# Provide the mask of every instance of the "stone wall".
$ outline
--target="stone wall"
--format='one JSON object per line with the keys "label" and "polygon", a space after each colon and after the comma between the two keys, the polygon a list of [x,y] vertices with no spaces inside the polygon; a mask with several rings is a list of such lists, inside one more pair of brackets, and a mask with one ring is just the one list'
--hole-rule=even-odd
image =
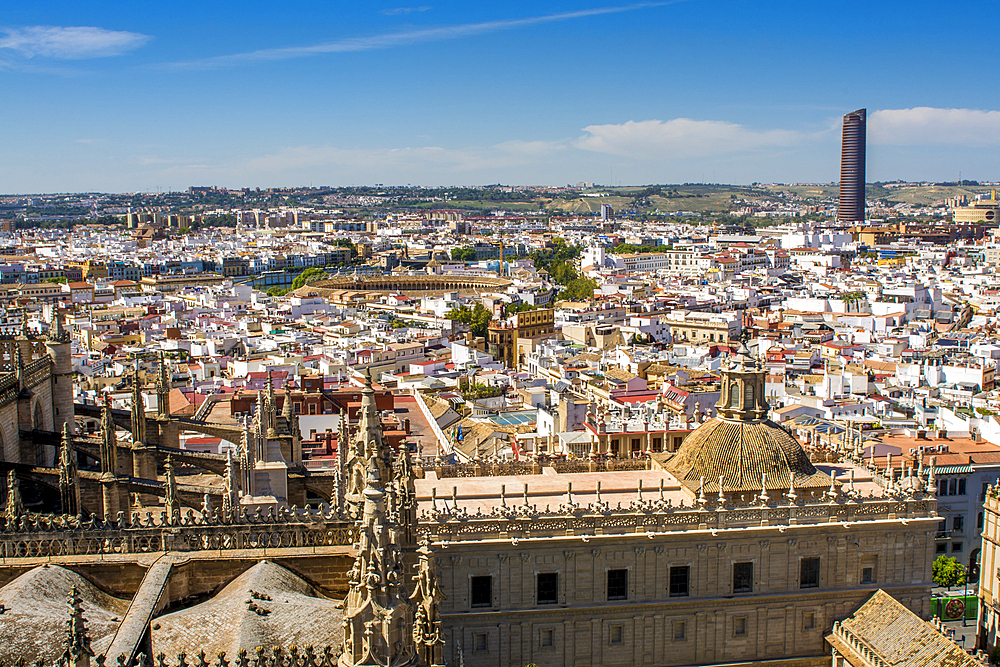
{"label": "stone wall", "polygon": [[[599,535],[526,539],[496,539],[451,543],[437,552],[440,583],[446,598],[440,609],[447,640],[446,657],[458,664],[458,650],[462,650],[466,664],[507,666],[534,662],[552,667],[649,664],[662,665],[711,664],[793,656],[818,657],[827,652],[823,637],[835,621],[847,617],[878,588],[885,589],[919,615],[928,616],[936,518],[922,518],[903,525],[815,525],[747,528],[737,531],[700,530],[674,534]],[[471,607],[472,577],[492,576],[492,604],[487,607]],[[558,597],[554,604],[539,604],[537,592],[538,575],[558,573]],[[626,570],[628,583],[625,599],[608,600],[608,571]],[[734,591],[734,563],[753,562],[753,591]],[[819,586],[801,588],[800,571],[803,558],[820,558]],[[689,567],[688,596],[670,596],[670,568]],[[862,568],[873,567],[873,583],[862,583]]]}

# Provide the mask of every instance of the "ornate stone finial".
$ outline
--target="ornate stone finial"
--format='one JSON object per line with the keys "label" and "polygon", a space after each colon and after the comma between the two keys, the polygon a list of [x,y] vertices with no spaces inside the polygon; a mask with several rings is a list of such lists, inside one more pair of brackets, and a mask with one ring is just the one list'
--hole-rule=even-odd
{"label": "ornate stone finial", "polygon": [[286,380],[284,388],[284,399],[282,413],[282,417],[290,424],[294,414],[293,411],[291,392],[293,384],[290,380]]}
{"label": "ornate stone finial", "polygon": [[[226,521],[232,521],[235,515],[235,511],[239,504],[239,479],[236,470],[236,466],[233,458],[232,449],[226,449],[226,463],[224,483],[224,491],[222,501],[222,509],[223,515]],[[245,428],[243,431],[245,438]]]}
{"label": "ornate stone finial", "polygon": [[7,500],[4,514],[9,523],[16,523],[24,514],[24,508],[21,496],[19,482],[19,478],[14,470],[8,471],[8,479]]}
{"label": "ornate stone finial", "polygon": [[133,369],[132,378],[131,423],[133,444],[142,446],[146,444],[146,428],[145,405],[139,377],[138,361]]}
{"label": "ornate stone finial", "polygon": [[69,603],[71,610],[70,617],[67,623],[67,631],[65,648],[63,656],[68,665],[75,667],[88,667],[93,653],[87,632],[82,607],[82,599],[76,587],[71,587]]}
{"label": "ornate stone finial", "polygon": [[937,492],[936,467],[936,456],[931,456],[929,460],[929,467],[927,475],[927,489],[928,493],[933,494]]}
{"label": "ornate stone finial", "polygon": [[766,482],[766,473],[762,473],[761,478],[761,491],[759,497],[758,497],[762,504],[766,505],[770,503],[770,496],[767,489]]}
{"label": "ornate stone finial", "polygon": [[59,469],[60,473],[59,484],[62,513],[68,515],[75,515],[79,512],[78,493],[78,473],[69,422],[64,422],[63,428],[59,462]]}
{"label": "ornate stone finial", "polygon": [[442,652],[444,641],[441,631],[439,605],[445,598],[438,585],[434,563],[434,557],[426,534],[416,552],[418,557],[417,574],[413,577],[414,589],[409,601],[416,609],[412,637],[417,649],[418,659],[421,664],[432,665],[443,665]]}
{"label": "ornate stone finial", "polygon": [[159,353],[159,367],[157,383],[157,413],[159,417],[168,417],[170,413],[169,404],[170,381],[167,369],[166,360],[162,349]]}
{"label": "ornate stone finial", "polygon": [[[724,481],[724,476],[720,474],[718,482],[719,489],[718,492],[718,502],[720,506],[725,503],[725,499],[723,483]],[[661,490],[662,488],[662,479],[661,481]]]}
{"label": "ornate stone finial", "polygon": [[703,474],[699,481],[699,488],[698,503],[703,506],[707,503],[707,498],[705,492],[705,478]]}
{"label": "ornate stone finial", "polygon": [[785,496],[789,503],[793,504],[797,503],[798,495],[795,490],[794,481],[795,472],[789,467],[789,488]]}
{"label": "ornate stone finial", "polygon": [[834,501],[838,499],[840,495],[840,484],[837,478],[837,469],[835,468],[831,470],[831,483],[827,495],[830,500]]}
{"label": "ornate stone finial", "polygon": [[856,491],[854,481],[855,483],[855,469],[852,467],[850,470],[849,474],[848,495],[852,497],[855,495]]}
{"label": "ornate stone finial", "polygon": [[110,394],[105,394],[101,416],[101,432],[102,440],[100,453],[102,473],[116,476],[118,472],[117,457],[117,437],[115,431],[115,425],[113,420],[111,399]]}
{"label": "ornate stone finial", "polygon": [[164,487],[165,491],[164,500],[165,509],[169,525],[173,525],[179,516],[180,505],[177,496],[177,485],[172,460],[172,456],[168,455],[165,465],[165,478]]}

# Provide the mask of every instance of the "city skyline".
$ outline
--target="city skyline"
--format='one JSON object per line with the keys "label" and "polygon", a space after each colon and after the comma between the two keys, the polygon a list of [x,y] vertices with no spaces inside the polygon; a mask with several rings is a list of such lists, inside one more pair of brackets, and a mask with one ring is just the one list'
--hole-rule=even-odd
{"label": "city skyline", "polygon": [[[0,108],[6,159],[0,169],[0,192],[180,190],[198,184],[243,187],[388,184],[445,185],[497,183],[555,185],[585,181],[607,184],[677,183],[830,182],[837,181],[840,118],[853,108],[868,107],[869,180],[998,180],[992,154],[1000,140],[1000,112],[979,77],[991,58],[963,37],[970,15],[981,23],[997,13],[995,6],[968,2],[943,17],[928,2],[903,9],[892,4],[835,13],[781,2],[750,6],[724,2],[578,3],[556,2],[479,7],[437,3],[409,7],[367,3],[332,10],[295,2],[278,10],[262,5],[198,7],[183,2],[168,10],[50,2],[0,12],[0,77],[12,103]],[[877,41],[865,36],[884,28]]]}

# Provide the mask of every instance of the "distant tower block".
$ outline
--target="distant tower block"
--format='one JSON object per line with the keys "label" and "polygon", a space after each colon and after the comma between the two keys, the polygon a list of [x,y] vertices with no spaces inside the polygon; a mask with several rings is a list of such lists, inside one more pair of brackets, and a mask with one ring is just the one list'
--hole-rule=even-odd
{"label": "distant tower block", "polygon": [[47,350],[53,361],[52,378],[53,430],[62,432],[64,424],[67,424],[71,434],[76,431],[73,397],[73,372],[70,337],[64,328],[58,310],[54,309],[47,339],[45,343]]}
{"label": "distant tower block", "polygon": [[856,223],[865,221],[865,188],[866,176],[865,172],[866,154],[866,109],[860,109],[843,116],[841,177],[839,193],[838,222]]}

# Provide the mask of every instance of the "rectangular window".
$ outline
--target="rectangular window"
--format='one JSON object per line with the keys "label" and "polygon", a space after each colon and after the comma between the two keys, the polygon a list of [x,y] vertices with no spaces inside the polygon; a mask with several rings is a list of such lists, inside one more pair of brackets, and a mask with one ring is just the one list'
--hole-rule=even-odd
{"label": "rectangular window", "polygon": [[981,511],[977,517],[977,530],[982,531],[982,530],[984,526],[984,515]]}
{"label": "rectangular window", "polygon": [[954,516],[953,519],[953,530],[957,532],[962,532],[964,527],[964,516]]}
{"label": "rectangular window", "polygon": [[479,633],[474,635],[474,652],[488,652],[488,635],[485,633]]}
{"label": "rectangular window", "polygon": [[964,478],[958,479],[958,486],[957,495],[962,495],[962,496],[966,495],[966,484],[967,480]]}
{"label": "rectangular window", "polygon": [[815,627],[815,612],[805,612],[803,619],[803,630],[813,630]]}
{"label": "rectangular window", "polygon": [[753,562],[740,562],[733,565],[733,593],[753,592]]}
{"label": "rectangular window", "polygon": [[615,625],[610,627],[609,643],[613,645],[622,644],[623,642],[623,625]]}
{"label": "rectangular window", "polygon": [[947,491],[948,487],[948,480],[942,479],[938,481],[938,496],[946,496],[948,495]]}
{"label": "rectangular window", "polygon": [[804,558],[800,561],[800,588],[811,588],[819,586],[820,578],[820,558],[816,557]]}
{"label": "rectangular window", "polygon": [[871,584],[874,582],[873,567],[862,567],[861,584]]}
{"label": "rectangular window", "polygon": [[947,544],[939,544],[937,545],[936,546],[936,554],[942,554],[946,553],[947,549]]}
{"label": "rectangular window", "polygon": [[537,604],[556,604],[558,601],[558,573],[539,573],[537,576]]}
{"label": "rectangular window", "polygon": [[689,582],[690,566],[676,566],[669,569],[669,597],[685,597],[689,595]]}
{"label": "rectangular window", "polygon": [[471,593],[470,598],[472,607],[488,607],[492,606],[492,576],[475,576],[471,578]]}
{"label": "rectangular window", "polygon": [[683,621],[674,621],[673,626],[673,639],[676,641],[682,641],[686,639],[686,623]]}
{"label": "rectangular window", "polygon": [[554,631],[551,629],[542,629],[540,636],[540,647],[545,648],[553,647],[554,643]]}
{"label": "rectangular window", "polygon": [[948,495],[957,495],[957,479],[953,478],[948,481]]}
{"label": "rectangular window", "polygon": [[607,570],[607,600],[624,600],[628,599],[628,569]]}
{"label": "rectangular window", "polygon": [[734,620],[734,636],[746,636],[746,617],[735,617]]}
{"label": "rectangular window", "polygon": [[962,542],[953,542],[952,545],[952,549],[951,547],[952,552],[960,552],[963,550],[963,546]]}

